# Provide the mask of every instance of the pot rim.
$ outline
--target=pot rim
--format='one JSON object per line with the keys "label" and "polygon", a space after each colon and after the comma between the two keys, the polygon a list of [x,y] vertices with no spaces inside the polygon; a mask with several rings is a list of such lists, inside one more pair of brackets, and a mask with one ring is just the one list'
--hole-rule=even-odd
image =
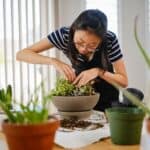
{"label": "pot rim", "polygon": [[146,113],[141,110],[142,109],[131,107],[115,107],[111,108],[107,108],[106,111],[108,113],[115,113],[125,115],[129,115],[130,114],[135,115],[144,114]]}
{"label": "pot rim", "polygon": [[78,96],[80,95],[76,96],[69,96],[71,95],[65,96],[52,96],[55,97],[62,97],[60,98],[64,97],[66,98],[67,97],[68,98],[69,97],[73,98],[72,97],[76,98],[74,97],[87,97],[100,96],[100,93],[96,93],[92,95],[82,95]]}
{"label": "pot rim", "polygon": [[52,124],[57,122],[60,123],[60,120],[54,116],[51,115],[47,118],[49,119],[45,122],[43,122],[32,124],[27,124],[13,123],[8,121],[8,119],[4,119],[2,122],[2,126],[5,125],[10,125],[15,127],[19,126],[18,127],[20,126],[25,127],[29,126],[27,127],[32,126],[38,126],[45,125],[49,123],[53,123]]}

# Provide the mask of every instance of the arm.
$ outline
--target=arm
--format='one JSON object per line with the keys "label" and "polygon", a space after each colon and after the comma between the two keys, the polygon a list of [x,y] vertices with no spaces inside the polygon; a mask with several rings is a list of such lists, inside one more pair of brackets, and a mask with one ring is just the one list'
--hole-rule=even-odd
{"label": "arm", "polygon": [[39,53],[44,51],[48,49],[53,47],[53,45],[49,42],[47,38],[45,38],[40,41],[36,43],[31,46],[19,51],[20,52],[17,52],[16,58],[18,61],[22,61],[34,64],[52,64],[52,58],[38,54]]}
{"label": "arm", "polygon": [[66,78],[70,81],[73,81],[75,77],[75,74],[73,68],[72,68],[67,64],[66,64],[63,62],[55,58],[50,57],[46,56],[44,56],[38,53],[45,51],[50,48],[52,48],[54,47],[53,44],[50,43],[47,38],[45,38],[40,41],[36,43],[31,46],[19,51],[16,56],[16,59],[20,61],[23,61],[28,63],[37,64],[42,64],[53,65],[57,70],[58,71],[63,74],[64,74]]}
{"label": "arm", "polygon": [[113,64],[114,70],[115,68],[115,72],[114,74],[110,72],[101,70],[99,70],[99,74],[100,78],[104,79],[105,80],[109,83],[115,82],[116,83],[123,87],[127,87],[128,85],[128,79],[124,63],[125,62],[121,59],[120,59],[115,62]]}
{"label": "arm", "polygon": [[123,87],[126,87],[128,84],[128,80],[126,71],[124,63],[122,59],[120,59],[116,61],[113,64],[114,70],[115,68],[115,73],[112,73],[99,68],[94,68],[87,70],[84,71],[80,73],[78,77],[77,77],[73,83],[77,85],[77,86],[81,86],[86,84],[90,81],[94,79],[99,76],[100,78],[105,80],[106,81],[111,84],[112,83],[114,82],[118,84]]}

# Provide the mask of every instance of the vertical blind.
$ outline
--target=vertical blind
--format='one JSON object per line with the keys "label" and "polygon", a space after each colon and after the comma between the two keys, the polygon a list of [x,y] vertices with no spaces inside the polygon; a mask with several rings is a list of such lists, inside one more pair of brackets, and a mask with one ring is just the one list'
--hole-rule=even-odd
{"label": "vertical blind", "polygon": [[[14,95],[14,99],[21,101],[30,99],[29,97],[36,87],[40,84],[42,80],[46,78],[47,86],[46,84],[48,90],[54,85],[55,72],[53,68],[49,66],[43,65],[34,65],[16,61],[16,53],[20,50],[38,41],[43,37],[45,37],[53,29],[52,18],[53,13],[52,10],[54,0],[0,0],[0,16],[1,20],[0,27],[0,87],[5,87],[9,84],[11,84],[13,88]],[[47,51],[42,54],[44,55],[51,56],[55,56],[55,51]]]}

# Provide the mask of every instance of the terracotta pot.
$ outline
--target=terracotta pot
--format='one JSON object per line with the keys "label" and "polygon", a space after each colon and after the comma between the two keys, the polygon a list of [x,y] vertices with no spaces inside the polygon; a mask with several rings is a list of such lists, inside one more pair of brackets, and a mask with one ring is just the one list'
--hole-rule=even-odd
{"label": "terracotta pot", "polygon": [[2,127],[4,134],[5,134],[9,149],[10,150],[50,150],[52,149],[55,133],[57,129],[59,126],[59,121],[54,119],[47,122],[47,123],[32,125],[23,125],[15,124],[4,122],[2,123]]}
{"label": "terracotta pot", "polygon": [[146,120],[146,128],[148,133],[150,133],[150,118],[149,116]]}

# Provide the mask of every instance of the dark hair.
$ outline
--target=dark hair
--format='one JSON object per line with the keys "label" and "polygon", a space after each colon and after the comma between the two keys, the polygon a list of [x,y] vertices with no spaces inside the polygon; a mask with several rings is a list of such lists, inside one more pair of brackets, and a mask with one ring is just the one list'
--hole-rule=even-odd
{"label": "dark hair", "polygon": [[72,63],[78,63],[76,57],[77,59],[78,52],[74,44],[73,40],[74,34],[76,30],[86,30],[91,32],[92,33],[93,33],[99,37],[103,40],[105,39],[105,36],[107,32],[107,18],[105,14],[99,10],[95,9],[88,9],[90,10],[86,10],[81,13],[72,24],[70,28],[69,39],[69,45],[68,49],[70,49],[68,55]]}

